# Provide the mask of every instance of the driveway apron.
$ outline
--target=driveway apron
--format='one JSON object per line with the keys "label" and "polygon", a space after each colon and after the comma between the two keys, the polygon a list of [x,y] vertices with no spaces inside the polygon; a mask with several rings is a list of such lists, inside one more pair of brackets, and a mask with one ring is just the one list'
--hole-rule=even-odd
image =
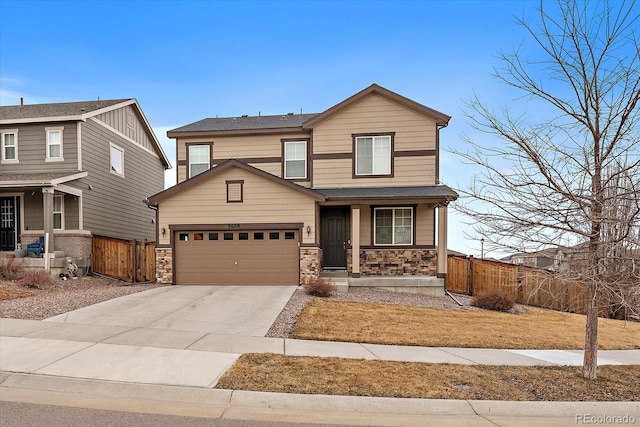
{"label": "driveway apron", "polygon": [[292,286],[168,286],[153,289],[107,301],[47,319],[51,322],[66,322],[80,324],[125,326],[129,327],[201,332],[224,335],[265,336],[269,329],[296,289]]}

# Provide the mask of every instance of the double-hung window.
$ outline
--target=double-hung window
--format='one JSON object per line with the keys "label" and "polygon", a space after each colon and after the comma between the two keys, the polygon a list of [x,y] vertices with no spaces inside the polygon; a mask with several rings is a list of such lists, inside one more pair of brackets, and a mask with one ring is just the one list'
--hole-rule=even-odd
{"label": "double-hung window", "polygon": [[46,161],[59,161],[63,160],[63,130],[62,126],[57,128],[46,128]]}
{"label": "double-hung window", "polygon": [[409,207],[396,207],[392,208],[374,208],[374,245],[409,245],[413,244],[413,208]]}
{"label": "double-hung window", "polygon": [[211,146],[209,145],[188,145],[189,167],[189,178],[193,177],[209,169],[211,156],[210,152]]}
{"label": "double-hung window", "polygon": [[18,149],[17,130],[12,130],[10,131],[5,131],[1,136],[1,155],[0,160],[4,163],[18,163]]}
{"label": "double-hung window", "polygon": [[307,141],[284,141],[284,179],[307,179]]}
{"label": "double-hung window", "polygon": [[355,136],[355,176],[380,175],[391,175],[392,149],[391,135],[381,135],[379,136]]}
{"label": "double-hung window", "polygon": [[64,228],[63,207],[64,209],[63,196],[53,195],[53,230],[63,230]]}

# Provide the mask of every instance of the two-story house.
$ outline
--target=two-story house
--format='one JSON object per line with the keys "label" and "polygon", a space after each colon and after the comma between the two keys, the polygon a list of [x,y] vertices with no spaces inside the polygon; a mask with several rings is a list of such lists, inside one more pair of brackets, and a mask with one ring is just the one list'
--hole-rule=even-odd
{"label": "two-story house", "polygon": [[43,236],[48,256],[60,255],[90,257],[92,250],[92,235],[129,239],[155,239],[155,214],[143,201],[149,194],[164,189],[164,173],[170,164],[139,105],[135,98],[46,104],[25,104],[0,107],[0,251],[14,251],[19,244],[23,247]]}
{"label": "two-story house", "polygon": [[446,272],[447,204],[457,198],[457,193],[439,182],[439,133],[450,122],[448,116],[374,84],[321,113],[209,118],[169,131],[168,136],[177,140],[177,185],[150,197],[148,203],[158,211],[157,277],[160,282],[179,284],[223,284],[296,285],[324,270],[343,270],[352,278],[368,276],[427,276],[445,278]]}

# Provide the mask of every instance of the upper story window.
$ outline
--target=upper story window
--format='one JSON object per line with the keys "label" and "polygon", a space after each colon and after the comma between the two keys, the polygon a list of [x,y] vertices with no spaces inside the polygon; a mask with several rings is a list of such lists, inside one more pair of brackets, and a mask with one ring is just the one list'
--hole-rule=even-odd
{"label": "upper story window", "polygon": [[374,208],[374,245],[411,245],[413,242],[413,208],[409,207],[400,207],[396,208]]}
{"label": "upper story window", "polygon": [[189,145],[188,148],[188,156],[189,178],[193,177],[209,169],[210,168],[211,152],[210,154],[211,145]]}
{"label": "upper story window", "polygon": [[119,175],[124,175],[124,150],[121,148],[113,144],[110,144],[110,172]]}
{"label": "upper story window", "polygon": [[59,195],[53,195],[53,230],[64,230],[64,217],[63,213],[64,205],[63,196]]}
{"label": "upper story window", "polygon": [[360,136],[354,135],[355,167],[355,176],[387,176],[391,175],[392,153],[392,135],[368,135]]}
{"label": "upper story window", "polygon": [[284,141],[284,179],[307,179],[307,141]]}
{"label": "upper story window", "polygon": [[0,142],[1,146],[1,155],[0,159],[2,163],[18,163],[18,130],[9,130],[2,133]]}
{"label": "upper story window", "polygon": [[46,161],[63,161],[63,127],[57,127],[55,128],[45,128],[46,134]]}

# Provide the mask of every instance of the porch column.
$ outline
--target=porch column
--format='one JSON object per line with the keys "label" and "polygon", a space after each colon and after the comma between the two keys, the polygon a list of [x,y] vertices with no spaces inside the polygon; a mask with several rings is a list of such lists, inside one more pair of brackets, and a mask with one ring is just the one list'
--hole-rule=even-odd
{"label": "porch column", "polygon": [[[42,188],[43,198],[44,231],[45,235],[45,252],[48,254],[53,253],[54,249],[53,221],[53,199],[54,189],[49,187]],[[48,240],[46,237],[48,234]]]}
{"label": "porch column", "polygon": [[447,222],[447,205],[443,203],[438,206],[438,234],[437,257],[437,277],[446,279],[447,271],[447,231],[448,227]]}
{"label": "porch column", "polygon": [[359,254],[360,250],[360,206],[352,206],[351,216],[352,220],[352,224],[351,228],[352,232],[351,246],[352,250],[352,277],[360,277],[360,258]]}

